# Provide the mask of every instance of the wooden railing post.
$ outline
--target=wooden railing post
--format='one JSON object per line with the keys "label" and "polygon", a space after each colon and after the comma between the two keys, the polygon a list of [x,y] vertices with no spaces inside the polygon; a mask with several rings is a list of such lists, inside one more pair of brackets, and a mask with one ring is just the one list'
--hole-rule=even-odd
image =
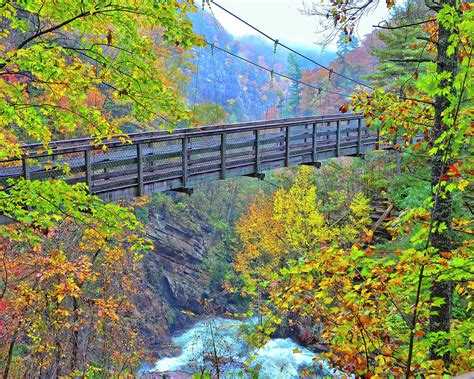
{"label": "wooden railing post", "polygon": [[143,145],[139,143],[136,145],[137,151],[137,182],[138,180],[137,195],[139,196],[143,196],[144,194],[144,186],[143,165]]}
{"label": "wooden railing post", "polygon": [[260,130],[258,129],[256,130],[255,131],[255,174],[258,174],[260,171]]}
{"label": "wooden railing post", "polygon": [[362,122],[361,118],[358,118],[357,123],[357,155],[363,154],[362,153]]}
{"label": "wooden railing post", "polygon": [[220,174],[221,179],[225,179],[226,177],[226,134],[224,131],[221,135],[221,176]]}
{"label": "wooden railing post", "polygon": [[376,150],[380,150],[380,128],[377,128],[376,140],[376,144],[375,148]]}
{"label": "wooden railing post", "polygon": [[91,151],[89,150],[84,150],[85,167],[86,183],[89,189],[89,193],[92,193],[92,189],[93,185],[92,180],[92,168],[91,155]]}
{"label": "wooden railing post", "polygon": [[29,180],[31,177],[30,172],[30,168],[28,164],[27,159],[25,155],[23,155],[22,158],[22,167],[23,177],[27,180]]}
{"label": "wooden railing post", "polygon": [[285,133],[285,167],[289,167],[290,163],[290,130],[289,126],[286,126]]}
{"label": "wooden railing post", "polygon": [[313,163],[316,162],[317,156],[317,124],[315,123],[313,123],[312,134],[312,159]]}
{"label": "wooden railing post", "polygon": [[189,166],[188,157],[188,137],[183,137],[182,140],[182,168],[183,172],[182,179],[182,184],[184,188],[186,188],[188,176],[188,164]]}
{"label": "wooden railing post", "polygon": [[336,121],[336,157],[339,157],[340,155],[340,120]]}

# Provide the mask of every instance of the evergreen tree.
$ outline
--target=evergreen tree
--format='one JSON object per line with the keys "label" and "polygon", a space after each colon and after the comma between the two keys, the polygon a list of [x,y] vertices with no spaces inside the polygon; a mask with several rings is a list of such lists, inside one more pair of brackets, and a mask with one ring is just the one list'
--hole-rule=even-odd
{"label": "evergreen tree", "polygon": [[422,15],[422,8],[426,11],[426,7],[417,0],[409,0],[404,7],[395,8],[393,16],[388,26],[376,35],[383,43],[383,47],[373,47],[370,53],[380,61],[377,73],[365,76],[372,81],[377,86],[386,87],[393,90],[398,89],[401,94],[404,89],[410,88],[414,77],[416,78],[418,72],[424,71],[424,66],[433,59],[425,49],[427,42],[423,42],[423,38],[427,38],[424,33],[418,25],[407,27],[401,27],[399,26],[421,21],[422,17],[426,17],[426,13]]}
{"label": "evergreen tree", "polygon": [[[285,113],[286,116],[297,116],[300,102],[300,97],[301,89],[299,83],[293,81],[289,87],[289,92],[288,101]],[[297,80],[301,80],[302,76],[301,69],[300,65],[296,58],[294,54],[288,54],[288,76],[292,78]]]}
{"label": "evergreen tree", "polygon": [[[358,38],[354,35],[349,35],[343,31],[340,32],[337,44],[337,52],[338,60],[341,66],[340,72],[350,77],[355,76],[353,70],[354,66],[348,63],[345,55],[353,51],[359,46],[360,42]],[[340,86],[346,91],[350,92],[352,89],[352,83],[347,81],[338,81]]]}

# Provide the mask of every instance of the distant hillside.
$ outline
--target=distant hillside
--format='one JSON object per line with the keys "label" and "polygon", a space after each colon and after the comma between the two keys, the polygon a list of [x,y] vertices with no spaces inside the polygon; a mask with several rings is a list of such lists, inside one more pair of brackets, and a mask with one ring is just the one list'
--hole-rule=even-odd
{"label": "distant hillside", "polygon": [[[222,52],[208,46],[195,51],[196,56],[193,62],[198,69],[198,73],[191,73],[191,80],[188,92],[188,98],[191,105],[208,102],[221,105],[228,114],[230,121],[240,121],[262,119],[271,112],[271,108],[279,108],[288,96],[289,84],[288,80],[275,77],[272,87],[269,73],[247,63]],[[263,66],[288,75],[288,51],[278,46],[274,55],[272,42],[256,36],[234,37],[209,13],[205,12],[203,17],[200,13],[191,15],[195,32],[202,35],[208,42],[244,57]],[[336,57],[335,53],[328,53],[323,56],[315,49],[303,49],[298,46],[298,50],[324,64],[328,64]],[[297,59],[299,65],[302,70],[314,68],[314,64],[303,59]]]}

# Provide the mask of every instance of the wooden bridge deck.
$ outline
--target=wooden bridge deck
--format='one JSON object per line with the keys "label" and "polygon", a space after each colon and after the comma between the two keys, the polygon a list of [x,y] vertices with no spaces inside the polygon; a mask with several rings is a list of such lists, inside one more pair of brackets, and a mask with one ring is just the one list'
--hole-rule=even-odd
{"label": "wooden bridge deck", "polygon": [[[0,162],[0,185],[5,183],[7,179],[21,177],[44,180],[62,178],[71,183],[84,182],[88,184],[90,191],[108,202],[168,190],[188,190],[200,183],[239,176],[259,176],[267,170],[299,164],[311,164],[334,157],[359,155],[378,146],[378,134],[368,132],[361,115],[324,116],[211,126],[189,129],[179,129],[172,133],[158,131],[129,134],[131,143],[123,144],[118,138],[104,142],[107,150],[92,145],[92,140],[87,138],[52,142],[53,153],[42,153],[40,144],[25,145],[25,158]],[[71,172],[66,176],[61,166],[67,164]]]}

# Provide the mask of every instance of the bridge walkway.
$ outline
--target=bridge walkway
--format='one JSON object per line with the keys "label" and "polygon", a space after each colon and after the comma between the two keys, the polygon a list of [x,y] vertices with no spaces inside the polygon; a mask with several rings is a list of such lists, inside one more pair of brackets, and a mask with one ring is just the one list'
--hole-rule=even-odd
{"label": "bridge walkway", "polygon": [[[114,138],[98,146],[94,146],[91,139],[86,138],[58,141],[51,144],[52,152],[43,152],[41,144],[24,145],[25,154],[23,158],[0,162],[0,185],[4,185],[7,179],[21,177],[44,180],[61,178],[72,184],[80,182],[87,183],[91,192],[107,201],[111,201],[171,190],[190,191],[196,184],[239,176],[262,176],[266,171],[298,164],[314,164],[330,158],[344,156],[356,156],[377,148],[379,144],[379,134],[369,132],[361,115],[350,114],[319,117],[310,117],[218,125],[187,129],[177,129],[172,133],[158,131],[129,134],[130,143],[125,144],[118,138]],[[68,166],[68,175],[64,173],[63,166]]]}

